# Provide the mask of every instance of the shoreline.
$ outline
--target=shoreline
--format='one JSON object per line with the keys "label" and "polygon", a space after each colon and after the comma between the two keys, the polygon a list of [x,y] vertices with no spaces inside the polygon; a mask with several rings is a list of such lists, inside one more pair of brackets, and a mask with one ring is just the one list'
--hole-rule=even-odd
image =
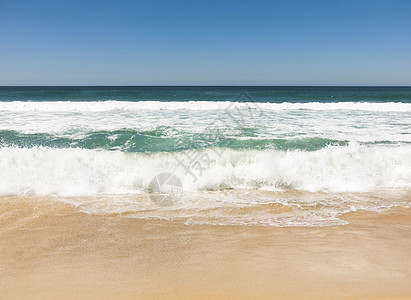
{"label": "shoreline", "polygon": [[235,299],[259,298],[264,299],[405,299],[411,297],[411,209],[397,208],[381,213],[359,211],[346,214],[340,218],[348,221],[349,225],[322,227],[290,227],[286,228],[255,226],[186,225],[181,222],[154,220],[142,220],[117,216],[84,214],[68,204],[58,203],[46,198],[36,201],[21,196],[21,201],[0,201],[0,297],[6,299],[83,299],[108,298],[129,299],[135,298],[154,299],[162,298],[173,299],[212,298]]}

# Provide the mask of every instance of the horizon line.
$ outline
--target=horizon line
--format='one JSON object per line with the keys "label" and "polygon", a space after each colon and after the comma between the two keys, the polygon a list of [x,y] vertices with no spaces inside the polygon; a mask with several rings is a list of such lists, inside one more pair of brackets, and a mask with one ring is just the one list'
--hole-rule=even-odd
{"label": "horizon line", "polygon": [[7,87],[411,87],[411,85],[0,85],[0,88]]}

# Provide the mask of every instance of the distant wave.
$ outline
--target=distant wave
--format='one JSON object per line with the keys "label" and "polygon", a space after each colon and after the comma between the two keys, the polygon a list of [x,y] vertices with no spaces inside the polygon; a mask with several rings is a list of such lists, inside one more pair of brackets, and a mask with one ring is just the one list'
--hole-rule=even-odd
{"label": "distant wave", "polygon": [[179,176],[187,190],[217,190],[235,188],[281,190],[328,191],[332,192],[365,191],[387,187],[411,187],[411,147],[360,146],[354,142],[346,146],[329,146],[317,151],[307,152],[303,151],[253,150],[225,150],[219,158],[212,149],[203,150],[197,153],[206,154],[211,158],[209,167],[203,170],[196,180],[180,166],[176,158],[183,159],[183,153],[172,154],[168,153],[144,154],[113,151],[80,149],[76,148],[56,149],[42,147],[26,148],[4,147],[0,149],[0,195],[30,194],[74,196],[83,195],[140,193],[146,190],[151,179],[160,172],[172,172]]}
{"label": "distant wave", "polygon": [[7,112],[24,112],[28,111],[51,112],[90,112],[113,111],[130,111],[153,110],[213,110],[236,109],[258,109],[278,111],[285,110],[356,110],[380,112],[411,112],[411,103],[385,102],[387,103],[361,102],[340,102],[326,103],[318,102],[296,103],[285,102],[281,103],[251,103],[222,101],[224,102],[208,101],[167,102],[159,101],[145,101],[131,102],[110,100],[110,101],[75,102],[65,101],[41,102],[20,101],[6,102],[0,102],[0,111]]}

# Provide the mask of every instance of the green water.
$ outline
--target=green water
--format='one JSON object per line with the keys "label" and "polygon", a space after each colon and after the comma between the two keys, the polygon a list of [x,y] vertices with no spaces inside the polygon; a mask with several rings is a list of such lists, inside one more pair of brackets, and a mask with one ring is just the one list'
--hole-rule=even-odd
{"label": "green water", "polygon": [[107,100],[128,101],[233,101],[242,91],[246,91],[249,96],[256,102],[269,102],[273,103],[284,102],[355,102],[359,101],[380,102],[411,102],[411,87],[262,87],[250,86],[228,87],[205,87],[201,86],[177,87],[154,87],[117,87],[103,86],[101,87],[0,87],[0,101],[103,101]]}

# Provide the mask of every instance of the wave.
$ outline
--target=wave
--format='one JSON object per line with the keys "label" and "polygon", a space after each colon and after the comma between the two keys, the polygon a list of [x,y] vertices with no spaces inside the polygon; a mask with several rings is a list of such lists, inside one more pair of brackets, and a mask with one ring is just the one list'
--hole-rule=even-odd
{"label": "wave", "polygon": [[[364,191],[387,187],[411,187],[411,147],[363,146],[351,142],[348,146],[328,146],[320,150],[309,152],[296,150],[292,151],[270,150],[237,150],[217,148],[188,152],[146,154],[138,153],[126,153],[118,151],[93,150],[74,148],[56,149],[44,147],[25,148],[7,147],[0,148],[0,195],[9,195],[30,194],[72,196],[112,194],[129,194],[146,192],[151,180],[160,172],[172,172],[181,179],[184,189],[193,191],[200,190],[249,189],[322,191],[331,192]],[[193,154],[202,159],[196,168],[190,168],[188,159]]]}
{"label": "wave", "polygon": [[[347,145],[349,141],[342,141],[318,137],[309,137],[291,138],[285,139],[256,137],[248,136],[250,128],[240,128],[236,130],[236,134],[215,136],[205,133],[199,134],[177,130],[171,127],[163,126],[159,126],[152,130],[143,130],[127,129],[108,131],[94,131],[77,133],[75,132],[61,134],[39,133],[26,133],[10,130],[0,130],[0,146],[12,146],[22,148],[44,147],[55,148],[75,148],[90,149],[119,150],[129,152],[144,152],[148,153],[157,152],[173,152],[194,149],[203,149],[209,147],[221,147],[226,146],[232,149],[266,149],[289,150],[302,150],[311,151],[318,150],[329,145]],[[373,142],[389,144],[392,142],[386,141],[381,142]]]}
{"label": "wave", "polygon": [[175,102],[151,101],[139,101],[135,102],[110,100],[108,101],[97,101],[81,102],[59,101],[40,102],[22,101],[0,102],[0,111],[7,112],[25,112],[29,111],[48,112],[90,112],[113,111],[131,111],[154,110],[188,110],[190,111],[236,109],[259,109],[276,111],[289,110],[314,110],[318,111],[329,110],[353,110],[383,112],[411,112],[411,103],[391,102],[382,103],[366,102],[330,102],[326,103],[318,102],[296,103],[287,102],[279,103],[265,103],[235,102],[223,101],[219,102],[215,101],[197,101]]}

